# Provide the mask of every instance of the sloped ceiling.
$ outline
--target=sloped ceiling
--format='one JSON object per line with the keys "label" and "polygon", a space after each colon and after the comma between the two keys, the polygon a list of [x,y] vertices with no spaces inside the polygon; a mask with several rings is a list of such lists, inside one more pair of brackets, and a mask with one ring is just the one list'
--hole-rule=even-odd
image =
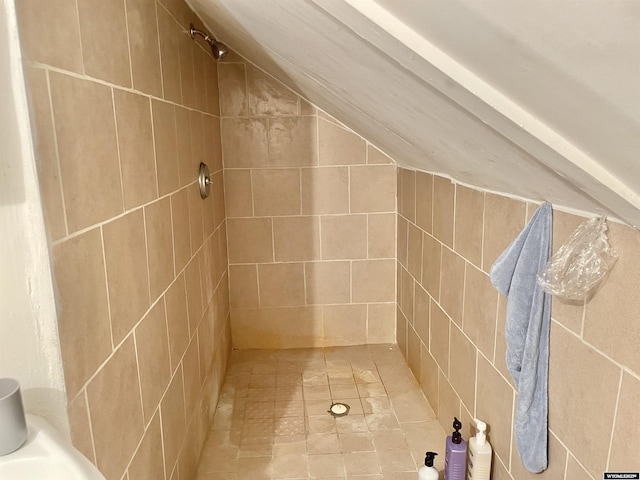
{"label": "sloped ceiling", "polygon": [[190,0],[190,4],[217,38],[381,148],[401,165],[449,176],[456,181],[491,190],[550,202],[566,207],[611,215],[640,227],[640,2],[629,0],[251,0]]}

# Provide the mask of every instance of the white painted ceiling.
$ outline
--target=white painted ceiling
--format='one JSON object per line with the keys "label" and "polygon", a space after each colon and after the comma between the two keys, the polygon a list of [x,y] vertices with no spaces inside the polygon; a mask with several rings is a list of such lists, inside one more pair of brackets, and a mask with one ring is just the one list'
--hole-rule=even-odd
{"label": "white painted ceiling", "polygon": [[401,165],[448,176],[457,181],[490,190],[553,203],[560,206],[611,215],[640,227],[640,0],[190,0],[190,4],[217,38],[378,146]]}

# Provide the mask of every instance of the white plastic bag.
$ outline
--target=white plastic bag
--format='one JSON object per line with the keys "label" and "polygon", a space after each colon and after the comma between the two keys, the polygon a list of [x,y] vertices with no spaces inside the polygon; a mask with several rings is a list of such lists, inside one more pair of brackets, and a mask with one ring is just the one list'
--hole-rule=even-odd
{"label": "white plastic bag", "polygon": [[602,280],[614,265],[618,257],[616,252],[610,247],[606,233],[607,228],[605,216],[584,221],[573,233],[570,238],[552,257],[537,278],[539,284],[545,292],[571,300],[582,300],[588,297],[591,292],[595,290]]}

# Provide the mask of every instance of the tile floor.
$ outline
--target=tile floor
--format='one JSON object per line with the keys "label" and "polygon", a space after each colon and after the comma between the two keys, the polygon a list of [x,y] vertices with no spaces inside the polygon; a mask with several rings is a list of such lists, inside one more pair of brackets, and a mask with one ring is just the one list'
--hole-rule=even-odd
{"label": "tile floor", "polygon": [[[396,345],[369,345],[349,347],[284,350],[256,350],[234,351],[210,434],[201,458],[197,480],[263,480],[280,479],[413,480],[417,478],[417,467],[423,464],[425,451],[431,450],[440,453],[435,466],[443,471],[445,434]],[[350,406],[349,415],[335,418],[327,412],[333,402],[343,402]]]}

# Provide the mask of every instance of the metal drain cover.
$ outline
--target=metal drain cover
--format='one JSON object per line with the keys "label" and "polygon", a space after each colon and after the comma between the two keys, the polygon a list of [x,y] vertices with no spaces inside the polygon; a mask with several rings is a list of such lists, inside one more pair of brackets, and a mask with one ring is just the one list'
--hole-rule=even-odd
{"label": "metal drain cover", "polygon": [[349,413],[350,407],[348,404],[342,403],[333,403],[328,411],[328,413],[329,413],[335,417],[339,417],[347,415]]}

